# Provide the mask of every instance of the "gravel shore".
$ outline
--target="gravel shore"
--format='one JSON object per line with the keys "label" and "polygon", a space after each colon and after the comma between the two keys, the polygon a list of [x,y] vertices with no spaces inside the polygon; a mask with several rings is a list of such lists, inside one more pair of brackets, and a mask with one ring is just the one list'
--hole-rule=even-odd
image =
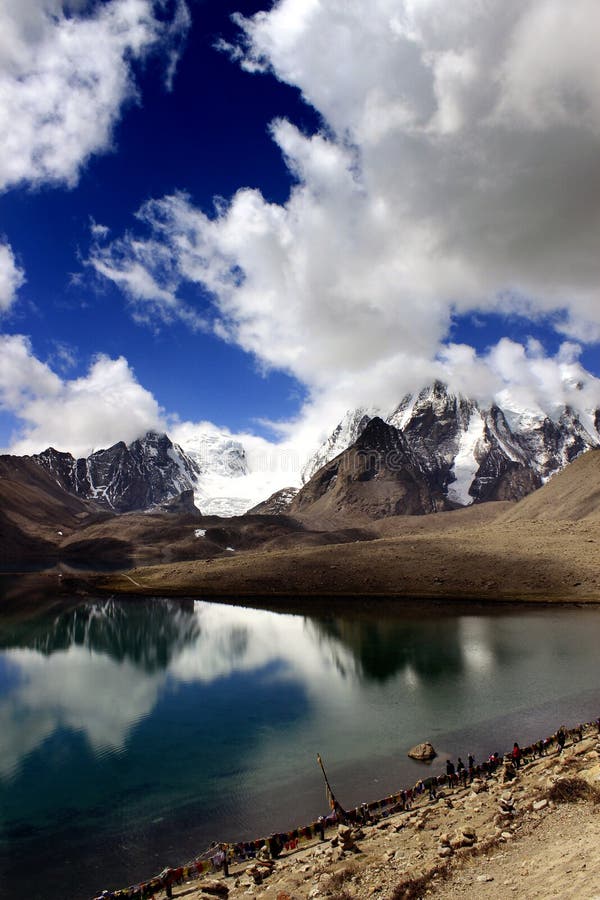
{"label": "gravel shore", "polygon": [[514,897],[600,898],[600,743],[594,729],[589,728],[582,741],[568,743],[561,755],[553,745],[547,756],[526,759],[514,776],[511,767],[500,766],[490,778],[477,778],[465,787],[439,789],[436,800],[430,800],[426,791],[406,810],[364,825],[328,829],[324,839],[273,860],[256,860],[232,867],[228,877],[213,876],[172,887],[172,896],[198,900],[219,896],[235,900],[252,897],[256,900],[360,900],[371,897],[394,900],[423,897],[505,900]]}

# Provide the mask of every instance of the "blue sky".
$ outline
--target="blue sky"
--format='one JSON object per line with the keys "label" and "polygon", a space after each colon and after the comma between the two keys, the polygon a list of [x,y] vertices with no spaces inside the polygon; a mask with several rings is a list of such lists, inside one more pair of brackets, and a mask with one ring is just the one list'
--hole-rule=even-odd
{"label": "blue sky", "polygon": [[[276,418],[298,408],[303,392],[295,380],[278,371],[263,373],[243,351],[209,334],[197,335],[178,323],[170,328],[139,327],[125,310],[121,294],[110,282],[99,282],[83,264],[90,244],[90,221],[101,222],[117,233],[133,226],[135,212],[148,198],[183,189],[204,209],[211,210],[214,195],[228,196],[243,184],[259,185],[265,196],[279,202],[288,196],[290,179],[284,163],[268,134],[268,124],[275,115],[291,110],[296,119],[313,125],[317,116],[299,99],[298,91],[266,76],[251,77],[213,47],[218,37],[232,34],[231,12],[253,13],[261,4],[208,0],[189,4],[192,20],[171,92],[164,85],[164,61],[159,54],[134,68],[140,99],[125,106],[113,135],[113,151],[93,156],[82,169],[76,186],[23,184],[9,189],[0,199],[1,227],[28,278],[11,313],[2,323],[5,333],[25,333],[30,337],[35,355],[69,378],[84,375],[94,354],[125,355],[140,381],[166,409],[185,418],[206,418],[240,431],[251,426],[256,417]],[[12,417],[6,416],[0,443],[8,443]],[[67,366],[60,358],[60,347],[73,355]],[[203,303],[200,290],[194,290],[195,302]]]}
{"label": "blue sky", "polygon": [[438,376],[485,401],[506,394],[550,412],[573,399],[574,383],[585,385],[577,398],[589,408],[600,401],[600,305],[598,272],[600,108],[597,97],[598,62],[587,41],[599,14],[592,2],[570,12],[555,0],[491,1],[485,17],[465,0],[448,7],[439,0],[375,0],[368,12],[337,0],[255,0],[106,0],[10,0],[0,14],[0,124],[11,136],[0,157],[0,446],[27,453],[51,444],[78,453],[139,434],[148,427],[216,427],[306,444],[316,441],[351,406],[392,407],[405,393]]}

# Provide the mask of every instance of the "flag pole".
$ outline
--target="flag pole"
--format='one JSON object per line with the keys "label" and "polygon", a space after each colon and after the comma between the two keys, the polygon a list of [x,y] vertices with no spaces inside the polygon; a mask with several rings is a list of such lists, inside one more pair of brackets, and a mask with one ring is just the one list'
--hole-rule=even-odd
{"label": "flag pole", "polygon": [[344,821],[346,820],[346,812],[337,800],[334,795],[326,773],[322,759],[319,753],[317,753],[317,760],[322,772],[326,786],[326,795],[330,808],[337,813],[340,818]]}

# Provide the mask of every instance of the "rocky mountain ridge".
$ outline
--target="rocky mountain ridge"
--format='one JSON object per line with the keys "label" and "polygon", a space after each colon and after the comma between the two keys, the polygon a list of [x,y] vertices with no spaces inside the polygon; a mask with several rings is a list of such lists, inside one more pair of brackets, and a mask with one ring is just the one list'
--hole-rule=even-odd
{"label": "rocky mountain ridge", "polygon": [[[455,508],[489,500],[518,500],[530,493],[586,450],[600,446],[599,411],[590,411],[584,418],[569,407],[564,407],[553,419],[540,410],[516,417],[512,408],[508,416],[496,403],[484,409],[474,400],[452,393],[444,383],[437,381],[419,392],[407,395],[385,421],[379,417],[370,418],[363,408],[349,412],[304,468],[308,481],[289,507],[291,513],[304,510],[318,501],[330,511],[345,512],[361,507],[364,514],[373,517]],[[413,500],[403,502],[397,491],[401,473],[420,484],[421,508],[416,510]],[[367,468],[357,460],[362,454],[372,458]],[[369,493],[364,490],[366,481],[371,482]],[[330,493],[327,505],[320,499]],[[385,498],[384,482],[391,493]]]}
{"label": "rocky mountain ridge", "polygon": [[96,451],[86,458],[75,459],[72,455],[50,448],[31,458],[46,470],[64,490],[78,497],[96,502],[99,506],[119,513],[146,509],[173,499],[185,492],[192,490],[200,473],[200,466],[166,435],[149,432],[145,436],[127,445],[122,441],[107,449]]}
{"label": "rocky mountain ridge", "polygon": [[[455,508],[489,500],[517,500],[534,490],[585,450],[600,446],[600,410],[578,411],[566,406],[549,416],[539,409],[520,408],[511,397],[485,407],[436,381],[421,391],[406,395],[389,414],[362,407],[350,411],[311,457],[302,473],[305,486],[296,498],[294,488],[278,493],[290,476],[286,472],[279,483],[274,472],[252,472],[243,444],[224,431],[200,431],[186,437],[183,447],[164,434],[149,433],[128,445],[121,442],[80,459],[50,448],[32,457],[60,486],[73,495],[117,513],[149,509],[173,500],[183,492],[193,491],[196,506],[206,514],[227,516],[244,514],[249,507],[262,514],[305,511],[324,494],[334,490],[325,506],[334,511],[357,512],[364,502],[369,517]],[[358,455],[381,454],[376,473],[371,465],[357,464]],[[416,511],[407,486],[420,483],[421,509]],[[354,447],[354,451],[335,470],[335,479],[330,463]],[[359,441],[375,418],[382,424],[372,430],[364,447]],[[356,497],[350,497],[348,484],[355,484]],[[400,494],[407,497],[404,508]],[[392,447],[393,465],[388,456]]]}

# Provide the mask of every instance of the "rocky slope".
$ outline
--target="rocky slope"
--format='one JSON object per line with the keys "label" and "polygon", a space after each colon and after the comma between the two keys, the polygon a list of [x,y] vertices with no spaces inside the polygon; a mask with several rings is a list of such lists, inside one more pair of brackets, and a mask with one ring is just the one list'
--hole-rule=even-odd
{"label": "rocky slope", "polygon": [[353,445],[319,469],[292,501],[289,510],[292,515],[308,510],[321,515],[342,513],[373,518],[402,514],[409,515],[435,511],[443,501],[440,484],[433,479],[428,479],[420,467],[418,459],[401,432],[376,417],[371,419]]}
{"label": "rocky slope", "polygon": [[[444,787],[432,802],[426,792],[407,811],[372,820],[365,826],[327,830],[326,840],[260,868],[260,862],[238,869],[225,882],[230,900],[252,893],[259,900],[273,896],[287,900],[322,899],[359,900],[374,896],[387,900],[406,900],[426,895],[441,898],[495,898],[550,896],[576,898],[596,896],[600,829],[597,780],[600,773],[600,746],[590,727],[583,742],[568,743],[562,756],[552,742],[548,756],[535,759],[532,753],[514,778],[507,780],[502,765],[496,775],[463,788]],[[192,898],[205,896],[191,881],[186,887]],[[430,773],[424,765],[423,779]]]}
{"label": "rocky slope", "polygon": [[[540,411],[525,411],[509,406],[507,414],[497,404],[483,410],[475,401],[451,393],[443,383],[436,382],[416,394],[407,395],[385,421],[389,431],[380,446],[370,446],[366,452],[379,454],[377,472],[372,471],[369,490],[357,489],[341,498],[335,477],[341,464],[346,466],[350,457],[355,461],[365,449],[361,442],[369,427],[369,416],[361,409],[347,415],[305,468],[308,482],[290,505],[290,512],[308,510],[311,504],[322,500],[325,493],[334,489],[338,497],[330,505],[342,513],[354,508],[373,517],[388,515],[424,513],[492,500],[518,500],[530,493],[583,452],[600,444],[597,414],[585,416],[585,421],[570,408],[563,408],[554,421]],[[395,460],[388,456],[387,445],[399,445],[401,436],[403,457],[410,456],[412,472],[428,485],[422,506],[418,509],[412,501],[404,503],[401,497],[385,496],[386,485],[394,481]]]}
{"label": "rocky slope", "polygon": [[265,500],[248,510],[248,514],[261,515],[275,515],[287,512],[291,504],[299,489],[294,487],[285,487],[273,493]]}

